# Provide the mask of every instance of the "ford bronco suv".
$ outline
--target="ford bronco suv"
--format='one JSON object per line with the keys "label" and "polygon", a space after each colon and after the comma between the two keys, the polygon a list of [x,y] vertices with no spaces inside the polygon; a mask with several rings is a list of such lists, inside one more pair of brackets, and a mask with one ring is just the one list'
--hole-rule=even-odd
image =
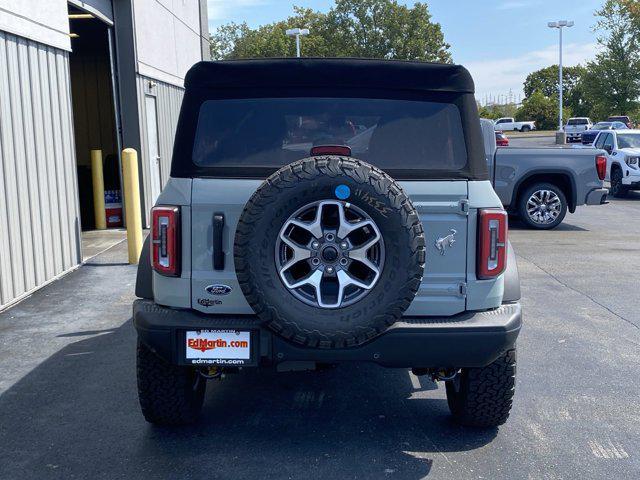
{"label": "ford bronco suv", "polygon": [[507,421],[514,393],[516,362],[515,344],[521,325],[520,288],[514,253],[507,239],[507,215],[490,183],[471,76],[461,66],[410,62],[342,59],[274,59],[198,63],[190,70],[176,134],[170,178],[151,213],[152,228],[140,258],[133,315],[138,336],[137,373],[140,404],[145,418],[155,424],[180,424],[194,421],[201,409],[207,380],[252,368],[285,371],[304,370],[346,362],[371,362],[386,367],[403,368],[445,383],[451,413],[461,424],[491,428]]}

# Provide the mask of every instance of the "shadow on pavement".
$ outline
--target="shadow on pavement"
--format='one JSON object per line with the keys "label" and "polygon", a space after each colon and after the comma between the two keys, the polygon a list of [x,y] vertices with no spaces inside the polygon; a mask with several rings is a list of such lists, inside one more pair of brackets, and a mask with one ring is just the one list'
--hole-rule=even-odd
{"label": "shadow on pavement", "polygon": [[[528,230],[532,232],[545,231],[532,229],[525,225],[521,220],[516,217],[509,216],[509,229],[514,230]],[[566,218],[562,223],[550,231],[579,231],[577,232],[589,231],[589,230],[566,222]]]}
{"label": "shadow on pavement", "polygon": [[472,450],[486,445],[496,436],[497,430],[483,431],[465,429],[451,422],[442,388],[438,390],[423,377],[420,385],[413,385],[406,370],[387,370],[371,365],[343,365],[331,370],[300,373],[246,372],[209,384],[202,417],[196,425],[182,428],[158,428],[145,423],[138,409],[135,376],[135,332],[129,320],[119,329],[79,333],[96,335],[69,345],[42,363],[0,397],[0,478],[267,478],[359,477],[364,478],[421,478],[428,474],[435,458],[445,466],[447,452]]}

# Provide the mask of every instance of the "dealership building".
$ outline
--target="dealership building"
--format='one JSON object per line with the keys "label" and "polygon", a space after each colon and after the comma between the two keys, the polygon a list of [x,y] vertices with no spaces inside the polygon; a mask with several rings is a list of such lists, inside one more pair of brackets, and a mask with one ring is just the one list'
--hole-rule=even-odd
{"label": "dealership building", "polygon": [[168,178],[174,133],[183,93],[184,76],[191,65],[209,57],[208,27],[206,0],[0,0],[0,310],[81,264],[83,233],[95,227],[90,156],[91,150],[102,150],[105,188],[114,199],[121,197],[121,152],[124,147],[138,150],[143,224],[148,224],[147,214]]}

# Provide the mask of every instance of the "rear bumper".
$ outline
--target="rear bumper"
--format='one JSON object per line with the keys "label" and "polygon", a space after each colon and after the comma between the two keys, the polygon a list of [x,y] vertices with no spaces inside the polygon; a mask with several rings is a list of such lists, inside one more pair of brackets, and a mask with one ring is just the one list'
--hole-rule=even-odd
{"label": "rear bumper", "polygon": [[573,140],[577,141],[581,141],[582,139],[582,132],[576,133],[578,132],[573,132],[575,133],[568,133],[566,134],[568,142],[569,141],[573,141]]}
{"label": "rear bumper", "polygon": [[609,190],[605,188],[598,188],[590,191],[586,198],[585,203],[587,205],[598,205],[605,204]]}
{"label": "rear bumper", "polygon": [[149,300],[138,299],[133,304],[133,320],[139,339],[167,361],[174,364],[186,364],[184,359],[185,331],[207,329],[234,329],[252,331],[257,365],[274,365],[284,362],[313,362],[328,363],[351,362],[371,362],[388,367],[456,367],[475,367],[488,365],[506,351],[514,346],[522,324],[522,310],[519,302],[504,304],[495,310],[480,312],[467,312],[451,317],[405,317],[376,338],[361,346],[345,349],[317,349],[298,346],[285,340],[263,327],[257,316],[211,316],[188,310],[178,310],[160,306]]}

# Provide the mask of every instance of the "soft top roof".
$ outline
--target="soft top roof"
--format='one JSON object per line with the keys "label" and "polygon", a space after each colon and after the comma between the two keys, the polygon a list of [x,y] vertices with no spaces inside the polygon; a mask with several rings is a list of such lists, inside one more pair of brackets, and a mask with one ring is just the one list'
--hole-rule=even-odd
{"label": "soft top roof", "polygon": [[185,81],[186,88],[240,88],[269,87],[342,87],[462,93],[474,93],[474,84],[470,74],[464,67],[457,65],[410,61],[339,58],[285,58],[277,59],[231,60],[196,63],[188,72]]}

